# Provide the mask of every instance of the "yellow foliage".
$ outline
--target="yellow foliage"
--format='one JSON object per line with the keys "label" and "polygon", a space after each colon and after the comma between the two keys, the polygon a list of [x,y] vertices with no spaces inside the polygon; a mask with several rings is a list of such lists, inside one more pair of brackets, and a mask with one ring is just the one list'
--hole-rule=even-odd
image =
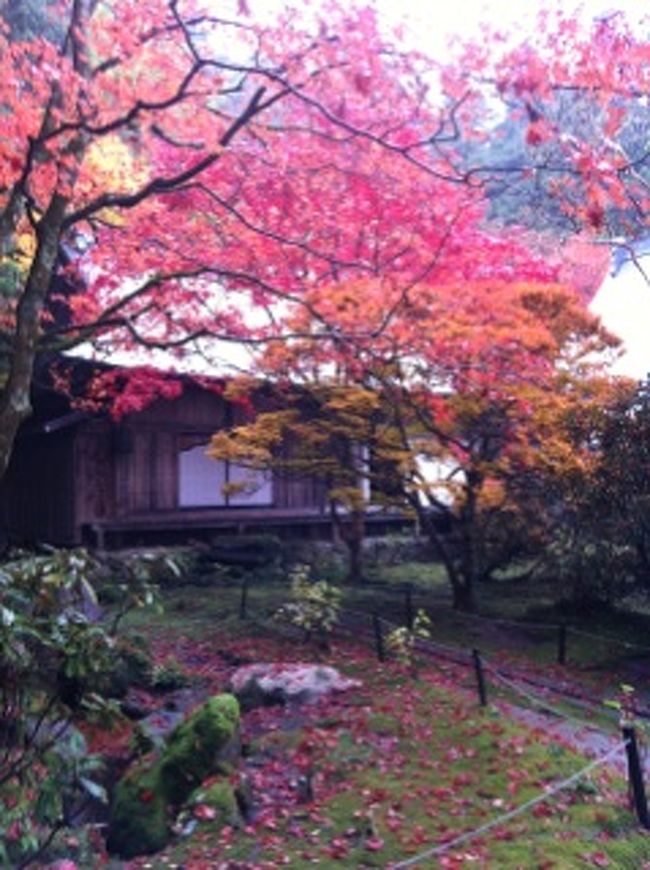
{"label": "yellow foliage", "polygon": [[28,272],[35,254],[37,243],[35,233],[26,220],[22,220],[19,225],[15,235],[13,247],[11,252],[0,258],[0,263],[10,263],[17,267],[23,275]]}
{"label": "yellow foliage", "polygon": [[329,489],[329,496],[331,500],[337,502],[350,510],[357,511],[363,510],[365,506],[365,502],[363,492],[361,488],[357,486],[342,486]]}
{"label": "yellow foliage", "polygon": [[479,508],[486,510],[503,507],[506,500],[506,489],[503,481],[495,478],[487,478],[484,482],[479,493],[478,500]]}
{"label": "yellow foliage", "polygon": [[[90,196],[102,191],[111,190],[127,193],[136,192],[147,180],[147,168],[137,157],[133,149],[121,138],[114,133],[100,138],[93,139],[86,152],[78,187],[81,194]],[[102,221],[118,226],[123,224],[124,220],[118,211],[111,209],[106,209],[101,212]]]}

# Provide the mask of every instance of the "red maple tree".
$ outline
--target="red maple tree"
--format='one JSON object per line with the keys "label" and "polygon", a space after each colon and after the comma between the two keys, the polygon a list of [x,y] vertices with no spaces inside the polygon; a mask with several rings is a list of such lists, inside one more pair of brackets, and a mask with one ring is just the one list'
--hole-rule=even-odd
{"label": "red maple tree", "polygon": [[[257,25],[243,12],[233,20],[220,17],[199,0],[115,0],[61,0],[50,8],[66,26],[58,44],[43,37],[16,39],[7,27],[2,37],[0,92],[4,114],[0,153],[0,241],[10,286],[2,311],[4,383],[0,400],[0,470],[6,467],[17,428],[29,412],[31,379],[36,356],[95,341],[111,354],[123,346],[182,350],[206,337],[239,340],[252,335],[245,308],[268,309],[279,300],[299,298],[306,284],[330,281],[334,276],[399,272],[400,280],[414,281],[428,270],[451,226],[471,212],[476,196],[444,162],[428,159],[441,121],[426,103],[422,58],[391,50],[370,12],[329,9],[328,20],[300,29],[288,15],[271,28]],[[66,291],[53,298],[52,277],[62,245],[66,245]],[[446,197],[432,196],[441,183],[448,186]],[[52,316],[55,305],[64,306],[65,316]],[[258,341],[269,337],[258,328]]]}
{"label": "red maple tree", "polygon": [[[603,26],[590,34],[570,33],[568,20],[560,22],[574,48],[551,52],[552,29],[545,45],[513,50],[498,62],[474,46],[462,68],[444,68],[413,51],[405,52],[384,37],[372,11],[327,5],[327,19],[298,21],[291,11],[271,26],[256,23],[242,3],[239,15],[227,20],[201,0],[59,0],[48,7],[63,25],[60,37],[18,38],[8,26],[3,31],[0,67],[3,132],[0,142],[0,239],[3,275],[0,423],[0,472],[6,468],[17,429],[30,411],[30,386],[36,358],[92,342],[107,355],[132,347],[210,354],[213,339],[269,343],[287,338],[277,318],[282,305],[310,304],[310,293],[364,279],[378,279],[393,304],[414,298],[422,281],[436,282],[441,270],[459,280],[536,279],[526,258],[497,231],[487,231],[489,181],[500,168],[464,164],[461,140],[486,136],[485,99],[476,80],[490,79],[499,93],[533,115],[529,145],[540,150],[550,135],[565,158],[560,174],[567,208],[596,228],[599,222],[588,217],[603,199],[642,203],[632,161],[614,160],[611,139],[567,142],[543,110],[562,89],[578,88],[597,95],[614,133],[628,115],[614,112],[617,97],[634,98],[631,81],[641,71],[642,45],[637,39],[624,73],[614,63],[624,30]],[[53,289],[52,277],[64,246],[66,290]],[[325,333],[331,326],[326,310],[311,311],[310,328]],[[549,170],[543,153],[518,172]],[[595,87],[592,66],[609,57]],[[570,65],[571,51],[579,53],[578,73]],[[385,328],[383,321],[363,328],[375,333]]]}

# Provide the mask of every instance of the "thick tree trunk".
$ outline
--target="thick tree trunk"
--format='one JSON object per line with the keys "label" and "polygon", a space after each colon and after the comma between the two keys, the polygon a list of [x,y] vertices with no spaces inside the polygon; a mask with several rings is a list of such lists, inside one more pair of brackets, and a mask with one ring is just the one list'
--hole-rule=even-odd
{"label": "thick tree trunk", "polygon": [[[16,311],[16,318],[7,380],[0,394],[0,481],[5,474],[10,461],[16,436],[20,425],[31,414],[31,386],[41,327],[41,317],[54,272],[70,196],[60,193],[61,188],[72,192],[88,141],[88,134],[79,131],[66,145],[67,166],[59,166],[59,190],[55,191],[40,218],[35,232],[36,250]],[[79,44],[79,36],[84,22],[88,20],[96,4],[96,0],[73,0],[66,35],[60,51],[70,58],[76,72],[82,75],[89,74],[88,60]],[[33,153],[29,159],[52,159],[44,144],[48,133],[56,123],[54,110],[64,105],[60,82],[53,81],[50,97],[44,107],[39,135],[32,141]],[[27,179],[23,178],[15,185],[7,205],[0,216],[0,240],[4,246],[15,232],[19,217],[24,210],[28,187]]]}
{"label": "thick tree trunk", "polygon": [[476,612],[477,604],[475,592],[475,585],[470,578],[463,578],[459,582],[455,583],[452,588],[453,592],[453,609],[470,613]]}
{"label": "thick tree trunk", "polygon": [[349,518],[341,515],[333,501],[330,506],[330,515],[332,523],[332,536],[335,544],[344,543],[348,552],[348,562],[347,583],[354,584],[362,582],[363,578],[363,567],[362,548],[365,531],[364,514],[360,511],[353,511]]}
{"label": "thick tree trunk", "polygon": [[[452,603],[454,609],[466,612],[473,612],[477,609],[476,589],[475,553],[472,540],[462,533],[462,529],[456,531],[461,534],[463,545],[463,551],[460,564],[449,543],[448,534],[437,531],[435,520],[416,500],[411,502],[417,513],[421,529],[425,533],[443,565],[452,590]],[[451,528],[458,520],[450,515]]]}
{"label": "thick tree trunk", "polygon": [[4,475],[8,466],[19,427],[31,412],[31,385],[40,331],[40,320],[56,261],[62,226],[68,199],[55,193],[39,225],[37,232],[37,248],[24,290],[17,306],[15,331],[8,377],[0,398],[0,480]]}
{"label": "thick tree trunk", "polygon": [[353,511],[350,517],[349,522],[343,532],[343,536],[348,550],[349,561],[347,581],[351,584],[357,584],[363,582],[363,542],[365,531],[364,514],[360,511]]}

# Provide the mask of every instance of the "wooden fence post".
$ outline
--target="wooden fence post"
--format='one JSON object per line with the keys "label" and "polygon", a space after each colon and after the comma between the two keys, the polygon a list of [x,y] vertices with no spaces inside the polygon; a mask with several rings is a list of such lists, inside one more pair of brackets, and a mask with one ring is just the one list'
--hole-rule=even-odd
{"label": "wooden fence post", "polygon": [[413,603],[412,596],[412,586],[409,582],[404,588],[405,594],[405,623],[409,631],[412,631],[414,623]]}
{"label": "wooden fence post", "polygon": [[245,620],[247,617],[248,584],[249,580],[248,575],[244,575],[242,582],[241,596],[240,600],[239,617],[240,620]]}
{"label": "wooden fence post", "polygon": [[567,627],[565,623],[561,623],[558,627],[558,643],[557,660],[560,665],[566,665],[567,632]]}
{"label": "wooden fence post", "polygon": [[479,651],[476,649],[472,649],[472,655],[476,676],[479,699],[480,705],[484,708],[487,704],[487,695],[485,679],[482,660]]}
{"label": "wooden fence post", "polygon": [[635,728],[631,725],[623,724],[622,729],[623,738],[626,742],[626,749],[628,768],[628,777],[631,788],[637,818],[641,826],[646,830],[650,829],[650,817],[648,813],[648,808],[643,775],[643,771],[640,760]]}
{"label": "wooden fence post", "polygon": [[385,652],[383,636],[380,618],[377,613],[373,613],[372,618],[376,649],[377,657],[380,662],[385,662]]}

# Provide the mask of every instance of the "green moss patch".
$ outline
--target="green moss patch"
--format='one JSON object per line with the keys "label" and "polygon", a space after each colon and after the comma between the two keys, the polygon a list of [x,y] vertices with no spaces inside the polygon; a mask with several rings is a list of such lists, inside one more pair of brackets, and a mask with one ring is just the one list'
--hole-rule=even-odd
{"label": "green moss patch", "polygon": [[232,695],[220,695],[210,699],[197,710],[171,733],[160,761],[160,773],[168,803],[178,806],[184,802],[192,791],[224,761],[222,753],[235,738],[239,719],[239,704]]}
{"label": "green moss patch", "polygon": [[160,771],[158,766],[151,767],[151,759],[145,759],[127,774],[119,783],[111,811],[111,819],[107,840],[108,851],[126,858],[159,851],[169,842],[167,803],[160,778]]}
{"label": "green moss patch", "polygon": [[[209,699],[173,731],[166,746],[159,755],[146,757],[121,780],[117,787],[113,803],[107,843],[109,851],[127,858],[160,850],[170,841],[169,821],[174,811],[184,804],[202,781],[217,772],[224,772],[224,767],[238,749],[239,705],[232,695],[220,695]],[[229,786],[215,784],[213,796],[223,802]],[[231,796],[230,809],[235,799]]]}

